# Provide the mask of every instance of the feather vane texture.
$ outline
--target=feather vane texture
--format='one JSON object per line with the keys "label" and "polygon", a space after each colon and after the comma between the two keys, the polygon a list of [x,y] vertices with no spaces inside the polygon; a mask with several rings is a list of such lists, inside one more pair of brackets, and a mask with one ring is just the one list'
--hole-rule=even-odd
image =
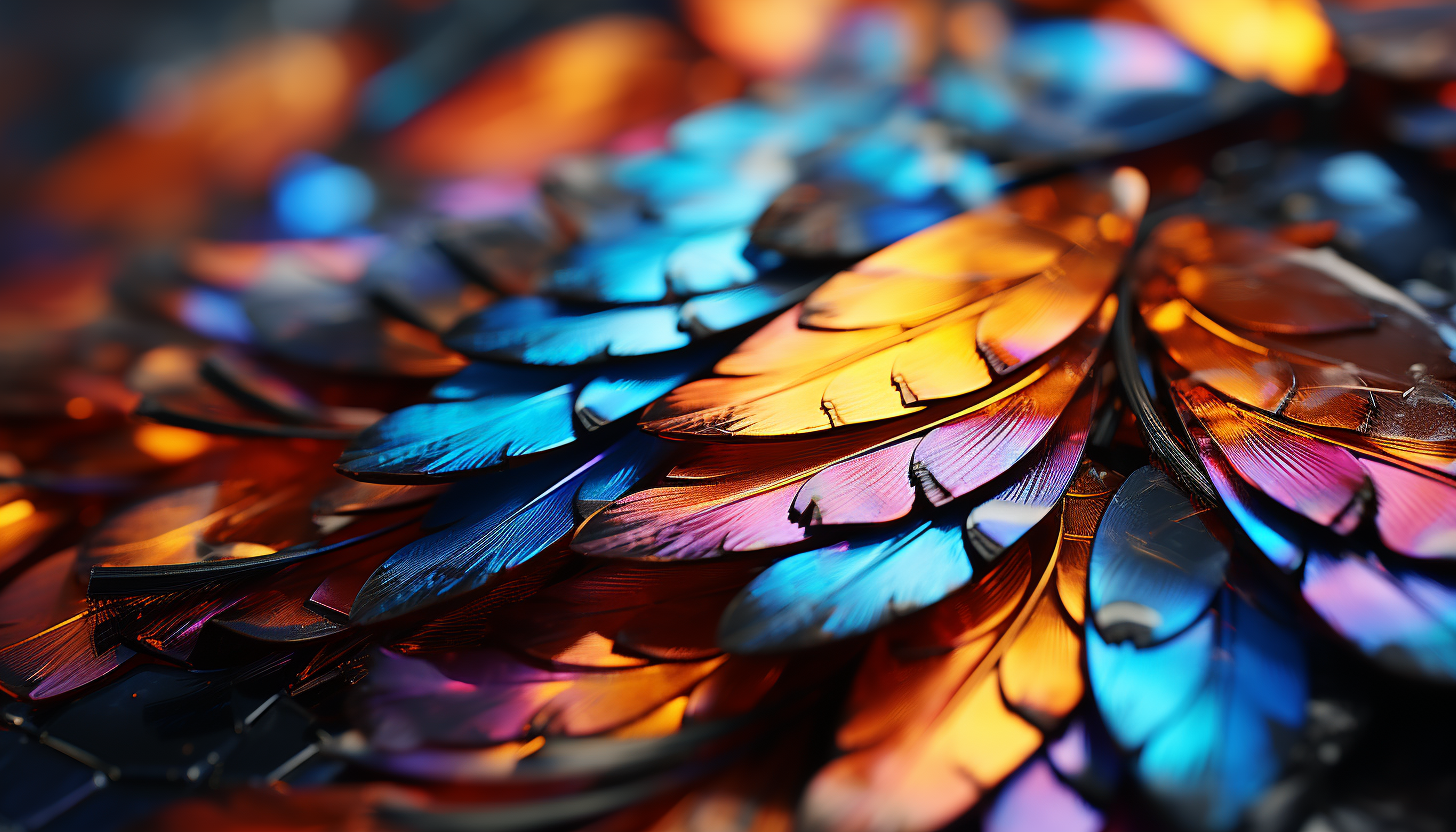
{"label": "feather vane texture", "polygon": [[[995,206],[945,221],[876,253],[814,292],[799,311],[797,328],[780,318],[719,364],[721,376],[687,384],[649,408],[642,425],[650,431],[685,438],[769,437],[801,434],[898,417],[916,408],[924,397],[968,394],[994,379],[967,357],[947,364],[951,382],[933,380],[936,368],[912,351],[916,340],[953,325],[957,333],[936,339],[963,338],[1000,378],[1023,368],[1075,333],[1104,303],[1145,201],[1146,185],[1138,173],[1125,169],[1098,179],[1063,179],[1053,186],[1036,186],[1039,197],[1014,194]],[[928,281],[955,284],[950,292],[929,291],[919,314],[900,308],[894,318],[852,318],[855,309],[885,310],[881,295],[919,297],[917,283]],[[1000,241],[986,232],[1016,224],[1030,239],[1019,249],[1014,235],[1004,258]],[[988,236],[967,242],[958,235],[964,226]],[[826,314],[837,331],[818,331]],[[795,348],[813,344],[813,356]],[[805,326],[817,327],[813,334],[799,334]],[[910,392],[897,387],[899,377]]]}
{"label": "feather vane texture", "polygon": [[[1106,519],[1122,518],[1120,524],[1100,527],[1092,549],[1091,614],[1086,632],[1088,674],[1101,713],[1113,736],[1126,749],[1142,748],[1136,763],[1141,781],[1176,816],[1189,825],[1212,829],[1233,828],[1249,805],[1280,775],[1305,716],[1308,685],[1303,646],[1291,628],[1222,584],[1228,553],[1206,530],[1198,528],[1186,496],[1154,469],[1144,467],[1129,477],[1115,494]],[[1131,563],[1178,551],[1167,537],[1201,536],[1204,542],[1181,547],[1189,553],[1203,551],[1202,564],[1164,570],[1146,609],[1155,613],[1135,628],[1126,627],[1128,617],[1109,608],[1129,603],[1099,590],[1099,575],[1132,574]]]}
{"label": "feather vane texture", "polygon": [[[1073,490],[1093,497],[1069,497],[1038,538],[1007,552],[993,571],[929,610],[902,620],[878,635],[856,679],[838,742],[845,753],[820,770],[807,790],[801,816],[812,828],[933,830],[962,814],[1030,757],[1042,743],[1041,726],[1055,725],[1081,697],[1080,638],[1066,623],[1051,582],[1065,535],[1089,536],[1111,491],[1101,483],[1117,475],[1085,468]],[[927,654],[916,646],[927,641],[954,646]],[[1069,510],[1070,503],[1091,500],[1087,510]]]}
{"label": "feather vane texture", "polygon": [[597,455],[582,459],[585,454],[563,454],[518,472],[505,470],[455,486],[456,494],[447,494],[426,519],[427,525],[445,527],[406,546],[380,565],[361,587],[350,612],[351,622],[370,623],[400,616],[478,588],[498,574],[528,561],[567,534],[580,520],[576,512],[578,495],[584,490],[591,502],[616,496],[636,478],[620,476],[623,470],[638,475],[663,453],[661,446],[645,437],[632,437]]}

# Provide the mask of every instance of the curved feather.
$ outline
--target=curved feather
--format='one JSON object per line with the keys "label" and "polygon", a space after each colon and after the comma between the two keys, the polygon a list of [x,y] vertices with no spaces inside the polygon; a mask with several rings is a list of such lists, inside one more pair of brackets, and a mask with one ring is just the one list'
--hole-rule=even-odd
{"label": "curved feather", "polygon": [[[1042,441],[1090,369],[1115,305],[1111,300],[1049,364],[978,402],[948,401],[875,428],[815,443],[808,439],[789,444],[809,449],[802,457],[769,450],[774,462],[763,463],[750,451],[734,466],[732,456],[713,482],[666,483],[636,493],[594,515],[576,532],[573,548],[594,555],[667,559],[712,557],[730,551],[785,545],[805,538],[805,526],[823,525],[827,517],[838,523],[884,522],[904,515],[920,492],[933,504],[943,504],[999,477]],[[910,467],[899,464],[906,451],[912,454]],[[937,426],[923,438],[919,437],[927,426]],[[925,452],[925,443],[933,440],[932,453]],[[857,487],[868,479],[871,489]]]}
{"label": "curved feather", "polygon": [[570,366],[617,357],[649,354],[678,349],[689,344],[690,336],[678,328],[680,309],[675,305],[619,308],[600,311],[576,309],[545,297],[507,298],[462,321],[445,339],[448,345],[472,356],[551,366]]}
{"label": "curved feather", "polygon": [[1126,748],[1142,747],[1136,767],[1143,785],[1185,823],[1203,828],[1226,829],[1236,826],[1244,810],[1279,776],[1292,745],[1293,735],[1304,723],[1308,688],[1302,647],[1297,636],[1238,596],[1226,591],[1220,603],[1194,626],[1160,646],[1141,648],[1128,644],[1108,646],[1093,627],[1088,629],[1088,669],[1100,710],[1112,733]]}
{"label": "curved feather", "polygon": [[1394,574],[1373,557],[1347,553],[1332,555],[1316,551],[1309,554],[1301,581],[1302,596],[1337,632],[1388,668],[1404,674],[1441,680],[1456,679],[1456,619],[1452,618],[1451,589],[1423,576]]}
{"label": "curved feather", "polygon": [[340,457],[336,466],[341,473],[368,481],[383,482],[416,481],[466,473],[498,465],[510,458],[561,447],[575,441],[572,386],[565,385],[541,392],[481,397],[464,401],[418,404],[394,412],[364,432]]}
{"label": "curved feather", "polygon": [[562,454],[515,471],[503,471],[462,483],[442,498],[427,517],[428,524],[445,527],[402,548],[377,568],[360,590],[349,613],[352,623],[370,623],[395,618],[485,586],[499,573],[528,561],[567,534],[579,522],[575,501],[583,487],[603,476],[612,486],[588,488],[593,500],[616,496],[632,484],[619,476],[622,470],[638,472],[651,467],[664,451],[660,444],[636,437],[620,442],[604,453],[584,459],[582,454]]}
{"label": "curved feather", "polygon": [[359,698],[365,728],[375,749],[397,752],[428,745],[478,746],[542,735],[590,735],[626,725],[687,692],[721,665],[725,658],[689,663],[665,663],[606,671],[544,671],[522,663],[497,650],[458,654],[431,661],[381,651],[375,655],[367,686]]}
{"label": "curved feather", "polygon": [[937,602],[971,579],[971,565],[964,550],[960,520],[955,518],[861,541],[853,541],[790,556],[776,563],[754,579],[724,612],[718,638],[727,651],[750,653],[792,650],[870,632],[891,620]]}
{"label": "curved feather", "polygon": [[[1354,435],[1319,431],[1323,440],[1391,454],[1441,471],[1456,459],[1456,435],[1443,415],[1450,410],[1456,370],[1447,343],[1449,327],[1438,324],[1406,298],[1327,250],[1312,252],[1249,230],[1212,225],[1197,217],[1181,217],[1160,224],[1139,260],[1140,302],[1145,322],[1192,383],[1205,385],[1238,402],[1316,429],[1338,429]],[[1279,295],[1280,302],[1254,303],[1238,299]],[[1308,322],[1309,310],[1321,310],[1320,325]]]}
{"label": "curved feather", "polygon": [[[940,828],[967,810],[1040,747],[1043,737],[1037,726],[1054,723],[1081,697],[1080,641],[1061,619],[1063,613],[1049,589],[1061,544],[1068,534],[1090,536],[1105,496],[1086,511],[1069,507],[1085,498],[1069,498],[1058,522],[1028,548],[1015,548],[984,578],[967,586],[936,607],[897,623],[877,638],[857,676],[838,744],[848,752],[820,770],[806,792],[800,818],[811,828],[928,830]],[[954,645],[928,654],[921,644],[929,641]],[[1022,581],[987,580],[1020,573]]]}
{"label": "curved feather", "polygon": [[679,349],[695,340],[746,324],[796,302],[802,286],[796,282],[763,281],[747,287],[708,294],[680,304],[617,307],[601,310],[540,297],[507,298],[462,321],[444,338],[448,346],[475,357],[535,365],[564,367],[601,362],[616,358],[659,354]]}
{"label": "curved feather", "polygon": [[[720,363],[720,371],[735,374],[692,382],[656,403],[643,418],[646,430],[679,437],[784,436],[891,418],[913,411],[923,399],[967,394],[1027,365],[1072,335],[1101,309],[1144,203],[1146,187],[1137,173],[1124,170],[1096,180],[1069,180],[1043,190],[1050,203],[1009,196],[1003,204],[947,221],[896,243],[827,283],[805,301],[798,327],[816,326],[833,309],[839,331],[802,336],[782,318]],[[921,298],[917,282],[954,284],[954,290],[930,291],[919,313],[896,307],[894,317],[844,319],[852,308],[885,313],[883,297]],[[975,352],[995,375],[970,360],[970,347],[963,348],[964,358],[946,363],[944,378],[924,357],[947,339],[969,336],[973,319]],[[965,245],[956,235],[962,225],[980,230],[984,248]],[[1004,230],[1009,225],[1031,240],[1010,236],[1004,258],[992,230]],[[810,362],[794,348],[812,343],[817,352]],[[1104,214],[1090,216],[1076,212],[1096,205]],[[935,336],[933,345],[916,347],[917,339]],[[883,328],[873,338],[855,330]],[[936,334],[944,327],[957,327],[951,335]]]}
{"label": "curved feather", "polygon": [[659,302],[670,295],[679,298],[723,290],[754,281],[759,272],[743,255],[749,236],[745,230],[734,228],[687,233],[647,224],[605,240],[581,242],[564,256],[565,262],[550,275],[543,287],[547,292],[565,298],[617,304]]}
{"label": "curved feather", "polygon": [[1058,418],[1039,446],[1030,452],[1031,465],[1014,483],[992,498],[974,507],[966,518],[967,544],[985,559],[992,560],[1023,536],[1057,505],[1078,472],[1086,445],[1092,414],[1096,411],[1097,386],[1095,382],[1084,386]]}
{"label": "curved feather", "polygon": [[1136,769],[1145,787],[1188,825],[1213,829],[1233,828],[1246,808],[1278,777],[1291,749],[1294,733],[1303,725],[1308,691],[1303,648],[1296,634],[1223,583],[1229,552],[1203,528],[1186,496],[1161,472],[1145,467],[1132,474],[1113,497],[1093,545],[1090,579],[1090,618],[1086,628],[1088,673],[1099,709],[1113,736],[1128,750],[1141,747]]}
{"label": "curved feather", "polygon": [[[1185,414],[1191,437],[1225,507],[1256,548],[1284,570],[1296,574],[1305,600],[1335,631],[1382,666],[1399,673],[1448,680],[1456,673],[1451,595],[1439,578],[1404,567],[1389,568],[1372,553],[1361,555],[1343,549],[1359,544],[1342,536],[1340,530],[1313,527],[1235,471],[1221,451],[1190,413]],[[1429,526],[1406,519],[1400,526],[1406,539],[1426,532]],[[1359,460],[1360,467],[1380,464]]]}
{"label": "curved feather", "polygon": [[1143,467],[1129,475],[1119,488],[1106,511],[1092,547],[1088,582],[1091,610],[1098,629],[1114,642],[1129,639],[1141,645],[1160,642],[1184,630],[1201,616],[1222,584],[1229,559],[1227,548],[1209,533],[1199,517],[1207,510],[1198,510],[1169,477],[1153,467]]}

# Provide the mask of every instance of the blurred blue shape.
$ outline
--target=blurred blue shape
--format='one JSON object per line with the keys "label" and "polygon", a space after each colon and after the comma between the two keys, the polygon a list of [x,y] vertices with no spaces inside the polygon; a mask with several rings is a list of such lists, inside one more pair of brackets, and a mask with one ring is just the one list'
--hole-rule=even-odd
{"label": "blurred blue shape", "polygon": [[210,288],[194,287],[183,291],[177,314],[183,324],[194,332],[209,338],[234,343],[252,343],[255,339],[254,329],[241,304],[234,296]]}
{"label": "blurred blue shape", "polygon": [[1323,163],[1318,174],[1318,181],[1323,191],[1336,201],[1350,205],[1369,205],[1400,197],[1404,187],[1402,180],[1383,160],[1373,154],[1363,151],[1353,151],[1332,156]]}
{"label": "blurred blue shape", "polygon": [[274,209],[277,222],[287,234],[297,237],[317,237],[337,235],[355,229],[373,211],[375,196],[373,185],[365,174],[353,167],[337,163],[317,154],[305,153],[297,156],[284,169],[274,186]]}
{"label": "blurred blue shape", "polygon": [[934,89],[934,99],[938,109],[952,120],[961,123],[978,132],[996,133],[1011,127],[1017,119],[1016,104],[1009,92],[990,80],[970,73],[957,71],[939,76]]}
{"label": "blurred blue shape", "polygon": [[1067,95],[1099,97],[1152,92],[1194,97],[1207,91],[1216,77],[1212,68],[1177,44],[1168,34],[1150,26],[1106,21],[1062,20],[1023,27],[1012,40],[1006,62],[1013,75]]}

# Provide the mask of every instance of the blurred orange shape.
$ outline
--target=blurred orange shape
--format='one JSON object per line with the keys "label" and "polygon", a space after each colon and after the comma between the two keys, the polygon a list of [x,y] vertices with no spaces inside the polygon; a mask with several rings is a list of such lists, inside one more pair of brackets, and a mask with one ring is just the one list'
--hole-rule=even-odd
{"label": "blurred orange shape", "polygon": [[1336,51],[1333,32],[1317,0],[1141,0],[1156,20],[1198,54],[1232,75],[1244,80],[1262,79],[1292,94],[1330,93],[1344,82],[1343,62]]}
{"label": "blurred orange shape", "polygon": [[170,464],[178,463],[192,458],[200,454],[210,446],[211,440],[208,434],[188,429],[159,424],[144,424],[138,426],[133,436],[133,441],[138,449],[157,460]]}
{"label": "blurred orange shape", "polygon": [[611,14],[561,29],[495,61],[401,128],[393,138],[394,150],[407,165],[427,174],[456,175],[508,172],[530,174],[558,155],[594,147],[628,128],[702,104],[691,93],[696,66],[689,42],[661,20]]}
{"label": "blurred orange shape", "polygon": [[8,526],[30,517],[35,514],[35,508],[32,502],[26,499],[16,499],[0,507],[0,526]]}
{"label": "blurred orange shape", "polygon": [[41,177],[38,196],[45,210],[70,223],[113,225],[135,232],[162,233],[193,226],[202,220],[209,196],[216,189],[250,192],[260,191],[283,162],[300,150],[328,146],[345,131],[364,63],[345,42],[311,35],[291,34],[248,43],[225,54],[194,75],[167,78],[155,85],[128,120],[78,147]]}
{"label": "blurred orange shape", "polygon": [[804,70],[815,61],[827,41],[838,13],[845,4],[844,0],[802,0],[798,3],[779,0],[684,0],[681,4],[684,17],[693,33],[714,52],[753,75],[771,77],[790,75]]}

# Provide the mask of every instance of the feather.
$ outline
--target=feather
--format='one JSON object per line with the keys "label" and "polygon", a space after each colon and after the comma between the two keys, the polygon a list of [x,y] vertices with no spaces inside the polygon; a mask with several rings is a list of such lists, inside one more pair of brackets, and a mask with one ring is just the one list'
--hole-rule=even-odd
{"label": "feather", "polygon": [[507,298],[462,321],[445,339],[448,345],[472,356],[537,365],[569,366],[621,357],[665,352],[687,346],[691,336],[679,329],[680,307],[676,305],[627,307],[595,312],[574,308],[543,297]]}
{"label": "feather", "polygon": [[[782,274],[776,273],[747,286],[696,296],[682,304],[680,328],[700,338],[734,329],[780,311],[799,302],[813,286],[812,280],[806,281],[803,276],[786,267]],[[810,268],[809,276],[816,279],[819,275]]]}
{"label": "feather", "polygon": [[[1111,302],[1106,296],[1129,239],[1130,220],[1141,215],[1141,201],[1129,197],[1103,225],[1110,238],[1094,231],[1085,248],[1051,232],[1027,230],[1035,240],[1019,251],[1013,236],[1004,261],[993,237],[985,254],[973,255],[954,233],[963,226],[988,233],[978,226],[1035,225],[1031,220],[1007,217],[1016,202],[948,220],[877,253],[814,292],[799,312],[799,327],[824,327],[823,316],[833,314],[834,332],[801,334],[782,317],[719,364],[720,377],[689,383],[657,403],[645,413],[643,426],[650,431],[681,437],[783,436],[896,417],[911,412],[924,399],[971,393],[994,380],[974,358],[988,360],[998,376],[1028,365],[1078,330],[1090,318],[1110,323]],[[881,313],[895,304],[888,297],[919,297],[916,281],[955,285],[944,293],[931,292],[921,313],[895,308],[893,317],[844,320],[849,309],[865,308]],[[967,345],[942,370],[927,359],[947,340],[968,335],[975,319],[975,356]],[[1112,192],[1134,190],[1136,173],[1117,172],[1096,186]],[[974,270],[981,256],[987,269],[1003,268],[1001,279]],[[1060,221],[1038,216],[1036,223],[1054,226]],[[931,345],[916,347],[916,340],[934,335]],[[814,349],[811,360],[797,347]],[[950,335],[936,334],[945,327],[956,328]],[[1040,238],[1049,235],[1060,243],[1052,245]]]}
{"label": "feather", "polygon": [[578,423],[590,430],[638,413],[652,402],[707,367],[714,355],[706,355],[701,348],[678,351],[659,358],[650,358],[624,366],[613,366],[583,385],[573,406]]}
{"label": "feather", "polygon": [[1067,361],[1033,381],[1015,395],[997,398],[987,404],[930,431],[915,449],[912,467],[923,491],[932,502],[939,505],[971,492],[1005,472],[1047,437],[1057,419],[1072,401],[1090,368],[1092,352],[1077,355],[1072,351]]}
{"label": "feather", "polygon": [[954,819],[1019,766],[1041,744],[1041,733],[1005,707],[994,668],[964,691],[942,716],[935,728],[874,755],[859,751],[836,759],[818,773],[807,789],[801,814],[808,829],[833,829],[860,832],[889,828],[917,832],[938,829]]}
{"label": "feather", "polygon": [[[1437,416],[1452,407],[1450,382],[1456,375],[1443,327],[1397,292],[1328,251],[1312,252],[1249,230],[1212,225],[1196,217],[1182,217],[1160,224],[1138,262],[1140,305],[1144,320],[1192,384],[1206,385],[1239,403],[1318,429],[1350,430],[1353,436],[1320,431],[1317,439],[1399,457],[1440,470],[1456,460],[1455,434]],[[1278,303],[1246,305],[1238,299],[1248,292],[1282,296]],[[1321,309],[1318,327],[1304,316]]]}
{"label": "feather", "polygon": [[[636,493],[592,516],[574,536],[573,547],[588,554],[665,559],[712,557],[724,552],[784,545],[804,539],[804,524],[874,522],[897,518],[915,501],[912,485],[939,506],[1000,476],[1043,440],[1089,370],[1109,320],[1111,301],[1095,322],[1089,322],[1055,363],[978,402],[949,401],[836,443],[831,438],[816,446],[805,441],[803,459],[777,452],[773,463],[757,465],[751,451],[737,469],[724,467],[714,483],[680,485],[670,483]],[[922,440],[917,435],[925,425],[939,425]],[[908,452],[913,455],[908,471],[899,458]],[[995,453],[977,452],[983,446],[995,449]],[[868,479],[874,489],[859,487]],[[930,454],[924,443],[934,440]]]}
{"label": "feather", "polygon": [[341,473],[371,482],[411,482],[459,475],[499,465],[510,458],[560,447],[574,442],[573,387],[566,385],[535,394],[522,393],[483,397],[464,401],[417,404],[395,412],[361,434],[335,465]]}
{"label": "feather", "polygon": [[990,499],[972,508],[966,520],[967,546],[990,561],[1013,544],[1042,519],[1059,501],[1077,473],[1085,447],[1092,415],[1096,408],[1096,382],[1084,386],[1057,419],[1039,446],[1027,455],[1032,461],[1030,467],[1011,485]]}
{"label": "feather", "polygon": [[1359,463],[1375,486],[1377,504],[1376,525],[1382,540],[1395,551],[1415,557],[1428,558],[1456,558],[1456,483],[1367,458]]}
{"label": "feather", "polygon": [[963,206],[940,189],[919,198],[899,198],[871,185],[855,181],[827,178],[820,181],[802,181],[784,190],[759,216],[753,226],[752,238],[755,245],[798,258],[858,258],[959,213]]}
{"label": "feather", "polygon": [[1157,468],[1143,467],[1127,477],[1111,500],[1092,546],[1088,583],[1090,602],[1097,628],[1114,642],[1129,639],[1143,645],[1162,641],[1191,625],[1205,610],[1222,584],[1229,559],[1228,549],[1208,532],[1200,518],[1204,511],[1194,507],[1185,493]]}
{"label": "feather", "polygon": [[338,482],[320,492],[310,507],[315,515],[333,515],[391,511],[410,507],[430,501],[442,494],[447,485],[426,485],[372,484],[341,478]]}
{"label": "feather", "polygon": [[912,508],[916,495],[910,465],[920,439],[911,439],[892,444],[851,458],[822,469],[802,484],[795,493],[790,513],[791,517],[812,526],[887,522],[905,516]]}
{"label": "feather", "polygon": [[372,746],[395,752],[427,745],[482,745],[537,736],[578,736],[595,734],[624,726],[685,693],[723,663],[723,657],[695,663],[668,663],[606,671],[542,671],[520,663],[505,654],[493,651],[455,654],[430,661],[379,651],[359,703]]}
{"label": "feather", "polygon": [[231,551],[240,553],[231,557],[193,560],[178,556],[161,562],[117,563],[108,560],[90,567],[86,593],[93,599],[139,599],[154,596],[169,596],[199,591],[206,593],[242,580],[269,574],[296,563],[383,539],[397,542],[395,533],[410,528],[415,518],[381,515],[351,523],[322,539],[271,551],[266,547],[234,547]]}
{"label": "feather", "polygon": [[90,615],[81,613],[17,643],[0,649],[0,686],[13,695],[38,700],[63,695],[115,671],[135,655],[131,649],[117,645],[98,651],[93,643],[93,622]]}
{"label": "feather", "polygon": [[488,304],[493,296],[477,285],[470,284],[437,247],[407,237],[392,243],[372,259],[360,280],[361,287],[375,300],[397,317],[421,329],[437,333],[445,332],[466,315]]}
{"label": "feather", "polygon": [[1287,429],[1275,421],[1223,402],[1202,387],[1174,387],[1179,396],[1179,405],[1190,410],[1231,467],[1247,482],[1283,505],[1322,525],[1331,525],[1344,513],[1361,489],[1366,487],[1367,479],[1355,457],[1345,449]]}
{"label": "feather", "polygon": [[1185,425],[1219,497],[1238,525],[1260,551],[1274,563],[1287,572],[1295,571],[1304,560],[1304,550],[1295,541],[1298,535],[1291,527],[1291,520],[1288,514],[1282,515],[1271,507],[1272,500],[1251,486],[1230,467],[1198,423],[1189,421],[1185,416]]}
{"label": "feather", "polygon": [[756,280],[758,270],[742,256],[749,237],[746,231],[734,228],[684,233],[656,225],[645,224],[609,239],[579,243],[563,257],[565,262],[550,275],[544,287],[548,293],[569,299],[615,304],[660,302],[670,296],[681,298],[730,289]]}
{"label": "feather", "polygon": [[1186,824],[1213,829],[1233,828],[1246,808],[1279,776],[1297,730],[1304,724],[1308,686],[1302,648],[1296,635],[1230,591],[1225,593],[1216,609],[1205,614],[1196,625],[1156,648],[1104,644],[1094,628],[1088,629],[1088,668],[1101,713],[1115,736],[1127,748],[1142,746],[1136,769],[1145,786]]}
{"label": "feather", "polygon": [[457,356],[443,349],[434,334],[396,319],[385,319],[358,287],[311,275],[301,275],[280,271],[251,286],[242,297],[245,310],[261,346],[276,355],[309,366],[348,372],[362,372],[437,378],[456,371],[465,363]]}
{"label": "feather", "polygon": [[735,652],[769,652],[790,650],[867,633],[894,619],[938,601],[971,579],[971,566],[963,548],[960,523],[956,518],[798,554],[778,562],[756,577],[724,612],[718,639],[725,649]]}
{"label": "feather", "polygon": [[469,364],[454,375],[439,382],[431,390],[432,399],[448,401],[470,400],[489,396],[535,394],[571,383],[578,377],[579,371],[574,368],[557,368],[526,365],[476,361]]}
{"label": "feather", "polygon": [[463,273],[504,295],[531,294],[547,272],[549,263],[565,244],[558,229],[522,216],[508,216],[503,218],[493,217],[480,220],[444,222],[434,230],[434,241],[446,257]]}
{"label": "feather", "polygon": [[1279,776],[1297,730],[1304,724],[1307,686],[1303,649],[1296,634],[1223,584],[1229,553],[1201,524],[1187,497],[1156,469],[1142,468],[1130,475],[1113,497],[1093,544],[1089,582],[1092,625],[1086,628],[1088,676],[1100,711],[1113,736],[1127,750],[1142,748],[1136,765],[1142,783],[1185,824],[1222,830],[1237,824],[1243,811]]}
{"label": "feather", "polygon": [[1043,730],[1050,730],[1082,700],[1084,686],[1081,665],[1082,643],[1080,634],[1072,629],[1055,594],[1047,593],[1042,596],[1015,641],[1001,658],[1000,683],[1005,701],[1016,713]]}
{"label": "feather", "polygon": [[[1355,545],[1333,529],[1321,536],[1318,529],[1301,528],[1293,515],[1239,476],[1191,413],[1184,412],[1199,455],[1226,508],[1254,546],[1285,571],[1300,574],[1300,586],[1306,601],[1334,630],[1381,665],[1399,673],[1449,680],[1456,671],[1456,636],[1441,615],[1448,606],[1441,582],[1411,569],[1389,570],[1373,554],[1362,556],[1347,552],[1335,556],[1331,552]],[[1398,524],[1407,537],[1422,534],[1429,526],[1408,519]],[[1423,476],[1392,468],[1407,476],[1426,481]],[[1385,465],[1361,459],[1362,473],[1366,466]]]}
{"label": "feather", "polygon": [[668,296],[667,259],[681,242],[681,238],[653,225],[644,225],[604,240],[581,242],[567,252],[561,265],[550,274],[542,288],[551,294],[568,299],[615,304],[658,302]]}
{"label": "feather", "polygon": [[1049,724],[1081,695],[1080,652],[1053,594],[1047,592],[1063,544],[1070,538],[1091,536],[1107,493],[1095,476],[1085,473],[1072,490],[1080,496],[1066,498],[1058,520],[1036,539],[1005,554],[990,573],[924,613],[904,619],[877,637],[856,679],[838,742],[848,752],[822,768],[809,785],[800,815],[808,828],[929,830],[940,828],[965,811],[1025,761],[1043,741],[1040,729],[1007,706],[1010,701],[1038,722]]}
{"label": "feather", "polygon": [[322,439],[349,439],[384,415],[370,408],[331,407],[321,404],[290,383],[238,352],[215,350],[199,361],[174,353],[165,353],[166,361],[158,361],[170,371],[150,377],[144,372],[134,372],[130,382],[144,394],[133,411],[138,415],[169,425],[227,435],[266,437],[296,437]]}
{"label": "feather", "polygon": [[680,304],[617,307],[600,311],[540,297],[510,298],[497,303],[462,321],[445,339],[450,346],[474,357],[536,365],[564,367],[600,362],[615,358],[658,354],[680,349],[693,341],[752,322],[796,302],[804,289],[798,281],[761,281],[750,286],[703,295]]}
{"label": "feather", "polygon": [[589,490],[593,500],[615,497],[632,484],[618,476],[619,468],[635,472],[650,468],[663,449],[645,437],[621,441],[599,455],[584,458],[585,452],[559,454],[539,463],[514,471],[502,471],[457,485],[438,502],[426,518],[427,525],[441,530],[409,544],[380,565],[359,591],[350,611],[351,622],[364,624],[395,618],[488,585],[499,573],[526,562],[566,535],[579,520],[574,508],[578,494],[588,482],[601,483]]}

